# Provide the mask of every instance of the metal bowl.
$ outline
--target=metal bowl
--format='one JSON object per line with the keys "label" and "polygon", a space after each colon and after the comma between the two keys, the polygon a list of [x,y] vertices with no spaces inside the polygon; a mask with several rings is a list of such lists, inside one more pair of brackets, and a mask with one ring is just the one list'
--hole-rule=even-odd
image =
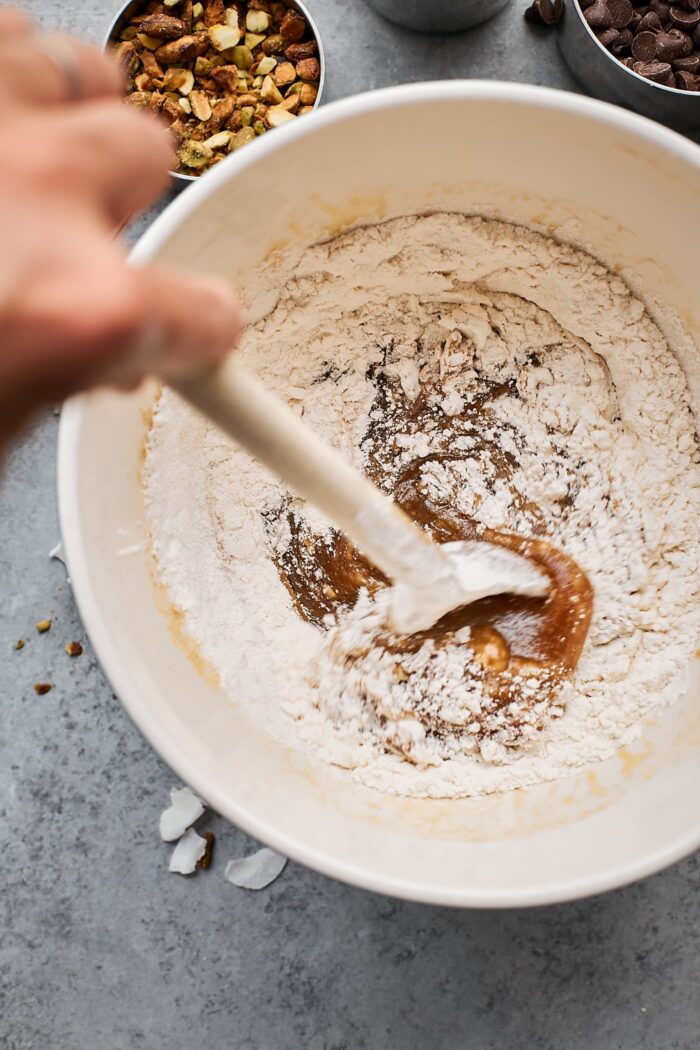
{"label": "metal bowl", "polygon": [[[317,98],[314,103],[314,109],[318,107],[321,101],[325,80],[325,58],[321,38],[316,24],[309,11],[301,0],[280,0],[288,7],[296,10],[304,16],[310,28],[318,47],[318,56],[320,67],[320,74]],[[120,32],[123,24],[129,20],[131,16],[144,6],[145,0],[130,0],[126,4],[122,5],[114,16],[103,41],[103,50],[107,50],[114,36]],[[183,188],[187,185],[199,181],[203,175],[190,175],[171,170],[170,175],[176,187]]]}
{"label": "metal bowl", "polygon": [[417,31],[439,33],[461,31],[488,20],[503,8],[510,0],[366,0],[382,16],[395,23]]}
{"label": "metal bowl", "polygon": [[576,0],[567,0],[563,18],[559,26],[558,39],[561,52],[573,74],[585,90],[594,96],[625,107],[673,128],[696,140],[700,140],[700,93],[690,92],[654,83],[629,69],[606,49],[598,40],[586,21]]}

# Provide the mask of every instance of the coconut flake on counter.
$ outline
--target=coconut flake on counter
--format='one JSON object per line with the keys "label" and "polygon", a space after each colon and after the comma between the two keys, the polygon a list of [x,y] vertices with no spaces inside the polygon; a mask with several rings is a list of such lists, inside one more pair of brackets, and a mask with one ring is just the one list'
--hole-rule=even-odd
{"label": "coconut flake on counter", "polygon": [[184,833],[205,811],[205,807],[199,798],[193,793],[189,787],[184,787],[180,789],[171,789],[170,793],[171,805],[161,815],[159,823],[159,829],[161,837],[164,841],[173,841],[180,838]]}
{"label": "coconut flake on counter", "polygon": [[49,559],[59,560],[66,568],[67,566],[62,542],[60,541],[49,551]]}
{"label": "coconut flake on counter", "polygon": [[225,878],[233,884],[239,887],[252,890],[259,890],[265,888],[278,878],[286,866],[287,858],[268,848],[263,848],[250,856],[234,859],[228,862],[225,869]]}
{"label": "coconut flake on counter", "polygon": [[169,864],[169,871],[183,875],[193,874],[197,869],[208,848],[207,839],[201,836],[193,829],[189,828],[179,840],[172,853]]}

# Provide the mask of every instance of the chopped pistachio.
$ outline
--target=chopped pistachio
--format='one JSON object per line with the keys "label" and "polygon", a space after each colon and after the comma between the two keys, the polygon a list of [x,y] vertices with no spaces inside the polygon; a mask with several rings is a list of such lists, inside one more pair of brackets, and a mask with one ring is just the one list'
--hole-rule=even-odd
{"label": "chopped pistachio", "polygon": [[52,621],[49,619],[45,619],[40,621],[35,624],[36,630],[40,633],[45,633],[49,631],[52,625]]}
{"label": "chopped pistachio", "polygon": [[277,64],[277,60],[272,56],[264,55],[257,64],[256,73],[263,76],[270,74]]}
{"label": "chopped pistachio", "polygon": [[248,32],[264,35],[269,27],[270,23],[270,16],[265,12],[261,10],[248,10],[246,17],[246,28]]}
{"label": "chopped pistachio", "polygon": [[281,105],[269,107],[266,115],[266,119],[269,127],[272,128],[280,126],[285,123],[295,119],[295,115],[284,109]]}
{"label": "chopped pistachio", "polygon": [[151,51],[155,51],[163,44],[163,40],[155,37],[150,36],[144,33],[138,32],[135,38],[146,48]]}
{"label": "chopped pistachio", "polygon": [[252,83],[253,89],[258,89],[262,86],[264,79],[261,75],[256,75],[254,78]]}
{"label": "chopped pistachio", "polygon": [[256,134],[252,127],[246,127],[241,128],[232,139],[231,148],[234,151],[252,141],[256,138]]}
{"label": "chopped pistachio", "polygon": [[196,57],[194,68],[194,75],[197,77],[204,77],[210,74],[213,67],[212,61],[202,56]]}
{"label": "chopped pistachio", "polygon": [[200,19],[203,14],[204,10],[202,3],[197,3],[193,4],[192,11],[192,15],[194,19]]}
{"label": "chopped pistachio", "polygon": [[246,127],[250,125],[253,119],[254,115],[254,109],[251,105],[251,107],[243,107],[240,112],[241,112],[241,121],[242,127]]}
{"label": "chopped pistachio", "polygon": [[296,113],[300,105],[301,97],[300,95],[290,95],[280,103],[281,107],[289,112]]}
{"label": "chopped pistachio", "polygon": [[241,45],[233,48],[233,61],[239,70],[247,70],[253,65],[253,58],[251,50],[248,46]]}
{"label": "chopped pistachio", "polygon": [[270,76],[266,76],[263,81],[260,93],[260,97],[264,100],[268,102],[277,104],[282,102],[283,98],[281,94]]}
{"label": "chopped pistachio", "polygon": [[216,50],[221,51],[234,47],[239,43],[240,35],[238,29],[228,25],[215,25],[209,28],[208,33],[209,38],[213,46]]}
{"label": "chopped pistachio", "polygon": [[182,143],[178,151],[178,156],[183,166],[195,169],[203,168],[209,165],[213,157],[213,151],[201,142],[189,139]]}
{"label": "chopped pistachio", "polygon": [[195,32],[200,32],[204,31],[207,27],[203,21],[199,20],[194,23],[194,28]]}
{"label": "chopped pistachio", "polygon": [[237,8],[227,8],[225,14],[225,23],[230,26],[241,32],[239,24]]}
{"label": "chopped pistachio", "polygon": [[189,69],[177,67],[170,67],[166,72],[164,76],[163,83],[164,91],[169,92],[177,91],[184,96],[189,94],[192,90],[194,86],[194,77],[193,72]]}
{"label": "chopped pistachio", "polygon": [[192,113],[201,121],[206,121],[210,119],[212,112],[209,99],[204,91],[198,90],[194,90],[190,92],[189,99]]}
{"label": "chopped pistachio", "polygon": [[129,41],[134,39],[137,35],[138,31],[135,26],[128,26],[120,33],[120,39],[123,41]]}
{"label": "chopped pistachio", "polygon": [[221,149],[229,146],[233,134],[227,130],[223,130],[211,136],[202,143],[211,149]]}
{"label": "chopped pistachio", "polygon": [[256,119],[252,126],[254,131],[257,136],[262,135],[267,130],[263,120],[261,119]]}
{"label": "chopped pistachio", "polygon": [[266,39],[264,34],[258,34],[247,32],[245,35],[245,45],[252,51],[261,43]]}
{"label": "chopped pistachio", "polygon": [[182,111],[188,115],[192,113],[191,105],[188,98],[183,97],[178,100],[178,104]]}
{"label": "chopped pistachio", "polygon": [[174,7],[178,5],[181,1],[182,0],[163,0],[165,6],[168,7]]}

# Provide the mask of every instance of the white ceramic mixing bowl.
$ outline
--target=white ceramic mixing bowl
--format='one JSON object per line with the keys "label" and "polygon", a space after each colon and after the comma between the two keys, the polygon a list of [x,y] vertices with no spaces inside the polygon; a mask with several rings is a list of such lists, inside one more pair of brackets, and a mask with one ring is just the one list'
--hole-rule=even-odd
{"label": "white ceramic mixing bowl", "polygon": [[[442,904],[483,907],[540,904],[596,893],[652,873],[700,846],[700,682],[694,669],[692,690],[659,718],[646,723],[643,738],[605,763],[553,784],[476,800],[436,801],[391,798],[339,779],[327,769],[279,745],[235,703],[226,698],[195,657],[153,576],[147,545],[140,479],[144,442],[154,391],[152,384],[129,396],[103,393],[77,399],[65,409],[60,441],[60,499],[62,527],[74,590],[95,650],[130,715],[172,768],[219,812],[279,851],[332,876],[388,894]],[[583,244],[640,280],[649,293],[676,310],[696,338],[700,332],[700,257],[693,228],[700,208],[700,148],[637,115],[574,95],[512,84],[449,82],[389,89],[336,103],[236,154],[171,205],[143,237],[135,252],[137,261],[157,260],[225,275],[242,286],[251,267],[280,245],[302,245],[354,222],[435,207],[485,213],[523,222]],[[700,373],[691,348],[683,357],[697,398]],[[270,302],[255,302],[255,312],[263,312]]]}

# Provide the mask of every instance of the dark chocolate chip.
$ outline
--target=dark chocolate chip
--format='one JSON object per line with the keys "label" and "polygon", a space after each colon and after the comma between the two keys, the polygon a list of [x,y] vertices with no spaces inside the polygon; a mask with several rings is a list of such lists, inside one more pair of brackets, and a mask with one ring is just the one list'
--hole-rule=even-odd
{"label": "dark chocolate chip", "polygon": [[603,46],[609,49],[612,49],[612,47],[618,39],[620,35],[619,31],[611,27],[611,28],[596,31],[596,37]]}
{"label": "dark chocolate chip", "polygon": [[610,24],[617,29],[623,29],[629,24],[634,14],[634,9],[630,0],[607,0],[607,5],[612,20]]}
{"label": "dark chocolate chip", "polygon": [[663,27],[657,14],[652,11],[648,11],[642,18],[639,24],[639,28],[640,32],[661,32]]}
{"label": "dark chocolate chip", "polygon": [[673,5],[670,10],[670,17],[673,24],[682,30],[689,31],[696,27],[700,22],[700,11],[692,11],[676,5]]}
{"label": "dark chocolate chip", "polygon": [[584,18],[592,28],[604,29],[612,27],[612,15],[605,0],[595,0],[592,6],[584,11]]}
{"label": "dark chocolate chip", "polygon": [[610,46],[611,52],[616,55],[620,55],[629,48],[634,38],[632,32],[628,29],[619,30],[616,41]]}
{"label": "dark chocolate chip", "polygon": [[655,59],[656,55],[656,34],[649,31],[638,33],[632,42],[631,47],[632,56],[639,61],[645,62],[649,62]]}
{"label": "dark chocolate chip", "polygon": [[525,12],[525,18],[529,21],[539,25],[551,26],[556,24],[560,21],[563,11],[563,0],[533,0],[532,4]]}
{"label": "dark chocolate chip", "polygon": [[650,62],[635,62],[632,68],[639,74],[647,79],[657,83],[662,83],[667,80],[671,72],[671,67],[667,62],[652,61]]}
{"label": "dark chocolate chip", "polygon": [[682,90],[697,92],[700,88],[700,78],[692,73],[687,71],[680,71],[675,73],[675,86]]}
{"label": "dark chocolate chip", "polygon": [[678,6],[685,8],[689,10],[698,10],[700,7],[700,0],[677,0]]}
{"label": "dark chocolate chip", "polygon": [[700,27],[696,27],[692,33],[692,39],[696,46],[696,47],[700,48]]}
{"label": "dark chocolate chip", "polygon": [[692,52],[693,48],[692,39],[675,27],[667,31],[657,34],[656,41],[657,56],[660,60],[669,62],[686,55]]}
{"label": "dark chocolate chip", "polygon": [[700,72],[700,55],[696,54],[682,57],[673,61],[672,65],[674,70],[679,72],[682,71],[696,74]]}
{"label": "dark chocolate chip", "polygon": [[658,17],[662,25],[665,25],[669,21],[670,4],[665,2],[665,0],[651,0],[650,6],[650,10],[654,12]]}

